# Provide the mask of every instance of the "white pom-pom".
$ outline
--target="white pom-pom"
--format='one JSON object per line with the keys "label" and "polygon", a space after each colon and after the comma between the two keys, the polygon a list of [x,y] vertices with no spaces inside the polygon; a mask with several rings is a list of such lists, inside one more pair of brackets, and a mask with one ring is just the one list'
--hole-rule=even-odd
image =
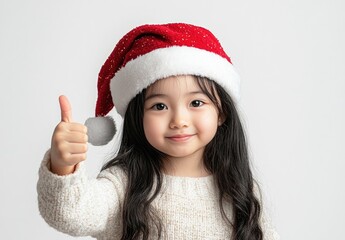
{"label": "white pom-pom", "polygon": [[98,117],[90,118],[86,120],[85,125],[88,129],[88,142],[95,146],[100,146],[105,145],[110,142],[113,138],[116,132],[116,127],[115,122],[113,118],[109,116],[105,117]]}

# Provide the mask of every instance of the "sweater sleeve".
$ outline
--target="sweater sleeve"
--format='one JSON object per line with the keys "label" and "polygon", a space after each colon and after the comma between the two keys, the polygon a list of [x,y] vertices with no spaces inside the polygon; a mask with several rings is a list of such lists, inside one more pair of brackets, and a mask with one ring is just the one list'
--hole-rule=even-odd
{"label": "sweater sleeve", "polygon": [[64,176],[59,176],[50,172],[49,168],[50,160],[50,150],[45,155],[39,170],[39,179],[37,184],[38,202],[39,210],[41,215],[48,224],[59,231],[74,236],[96,236],[110,231],[115,234],[119,229],[120,221],[119,214],[124,192],[124,174],[120,171],[114,172],[114,169],[108,169],[101,172],[96,179],[87,179],[84,163],[80,163],[74,173]]}
{"label": "sweater sleeve", "polygon": [[279,234],[276,231],[272,224],[271,220],[267,214],[267,210],[264,205],[260,189],[257,182],[254,182],[254,192],[255,194],[258,198],[261,204],[261,209],[260,224],[262,228],[264,237],[263,239],[266,240],[279,240],[280,238]]}
{"label": "sweater sleeve", "polygon": [[267,215],[265,209],[263,209],[263,212],[261,218],[261,224],[263,231],[264,236],[264,240],[279,240],[280,238],[279,234],[276,231],[272,225],[271,221]]}

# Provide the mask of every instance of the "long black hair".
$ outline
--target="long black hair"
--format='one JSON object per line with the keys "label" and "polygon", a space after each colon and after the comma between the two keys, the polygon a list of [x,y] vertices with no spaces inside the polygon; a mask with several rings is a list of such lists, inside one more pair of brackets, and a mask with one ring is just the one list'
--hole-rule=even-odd
{"label": "long black hair", "polygon": [[[232,230],[232,240],[263,240],[263,234],[260,224],[261,205],[254,192],[254,182],[249,162],[246,137],[235,105],[229,94],[217,83],[202,77],[195,77],[202,91],[208,96],[218,109],[222,122],[212,140],[206,147],[204,153],[204,164],[209,172],[213,174],[217,186],[219,190],[219,201],[220,211],[224,219]],[[143,120],[146,88],[132,99],[128,106],[124,119],[122,141],[117,156],[103,166],[102,171],[112,166],[117,166],[123,169],[127,175],[128,181],[123,207],[122,218],[122,239],[147,239],[152,232],[151,226],[155,226],[159,237],[162,230],[162,225],[159,218],[150,205],[161,189],[162,183],[162,176],[161,171],[165,154],[152,147],[147,140],[144,133]],[[225,213],[224,202],[231,202],[233,216],[230,220]]]}

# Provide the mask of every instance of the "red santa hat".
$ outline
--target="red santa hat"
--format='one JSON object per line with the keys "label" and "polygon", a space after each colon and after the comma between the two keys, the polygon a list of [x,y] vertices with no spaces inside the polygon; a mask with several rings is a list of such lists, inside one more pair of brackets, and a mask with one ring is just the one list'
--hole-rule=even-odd
{"label": "red santa hat", "polygon": [[[96,107],[96,117],[107,116],[114,106],[116,110],[123,118],[130,100],[143,90],[156,81],[170,76],[181,75],[194,75],[206,77],[220,84],[230,95],[236,102],[239,96],[240,79],[229,57],[224,51],[218,39],[208,30],[202,27],[183,23],[170,23],[168,24],[149,24],[140,26],[135,28],[126,34],[116,45],[114,49],[102,67],[99,74],[98,81],[98,97]],[[102,127],[102,132],[107,132],[107,127]],[[92,125],[97,128],[97,123]],[[103,145],[98,143],[93,143],[96,145]],[[96,138],[101,140],[102,136]]]}

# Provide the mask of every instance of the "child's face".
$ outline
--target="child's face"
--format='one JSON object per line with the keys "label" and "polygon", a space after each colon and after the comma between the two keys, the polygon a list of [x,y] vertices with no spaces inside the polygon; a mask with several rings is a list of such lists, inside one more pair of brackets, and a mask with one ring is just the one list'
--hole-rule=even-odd
{"label": "child's face", "polygon": [[159,80],[147,89],[145,99],[143,124],[146,138],[153,147],[166,154],[170,158],[187,158],[189,157],[201,159],[206,145],[213,139],[217,130],[219,122],[219,115],[216,107],[210,99],[201,90],[194,76],[177,76]]}

